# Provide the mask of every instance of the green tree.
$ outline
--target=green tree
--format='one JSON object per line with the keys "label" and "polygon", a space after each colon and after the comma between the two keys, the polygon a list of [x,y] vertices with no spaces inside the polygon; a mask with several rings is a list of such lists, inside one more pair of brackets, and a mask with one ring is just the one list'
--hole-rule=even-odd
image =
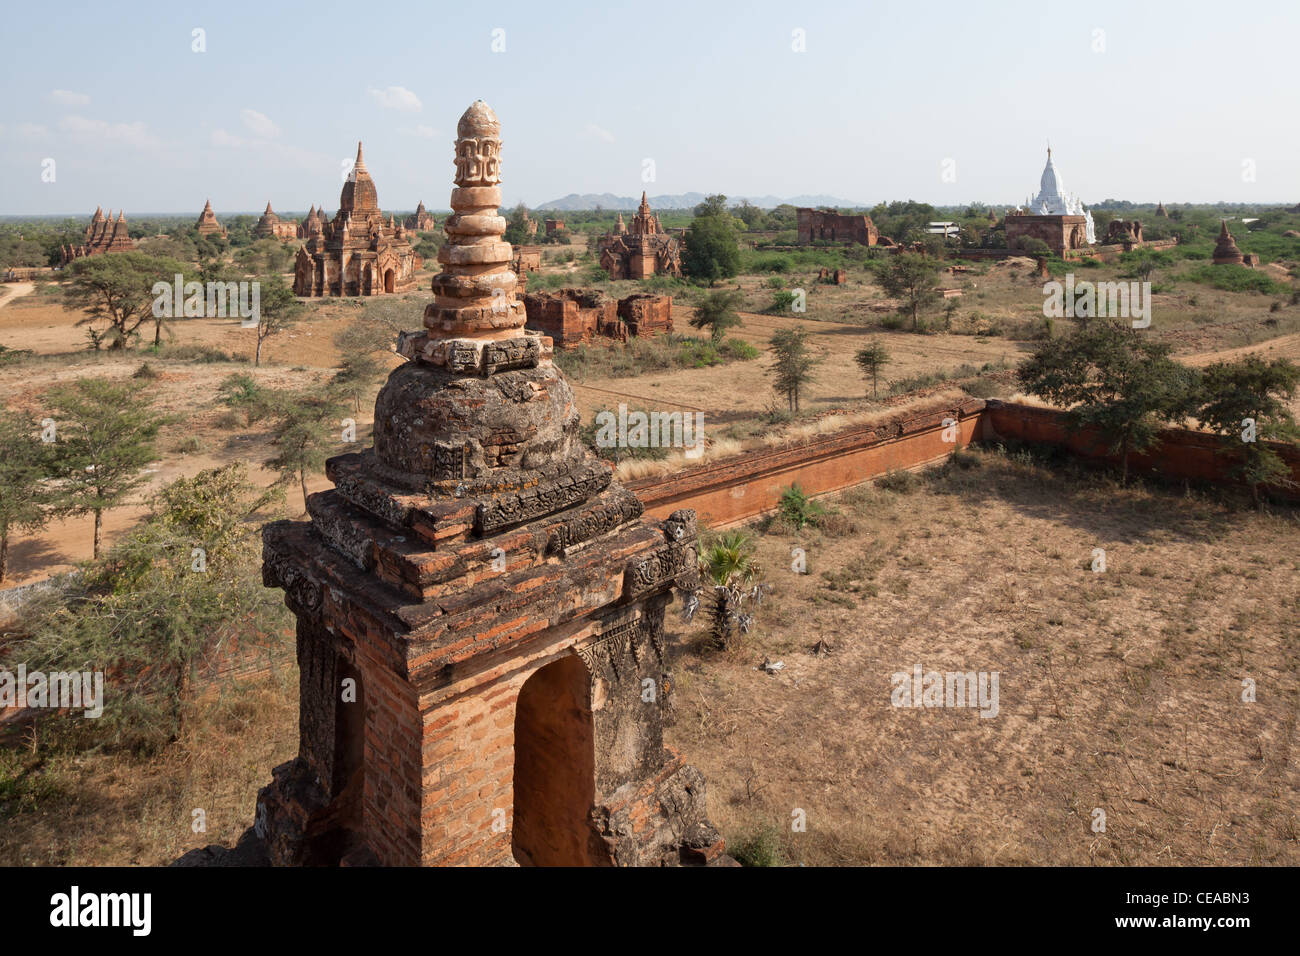
{"label": "green tree", "polygon": [[80,379],[48,391],[45,399],[51,409],[55,427],[54,470],[58,478],[57,511],[75,515],[90,513],[94,515],[93,557],[98,558],[101,552],[103,512],[122,503],[128,495],[149,480],[141,470],[157,458],[153,441],[163,422],[152,410],[150,401],[139,384],[97,379]]}
{"label": "green tree", "polygon": [[292,290],[278,274],[259,278],[260,288],[259,309],[256,318],[256,335],[255,366],[259,366],[264,342],[269,338],[291,328],[299,315],[304,311],[304,307],[293,294]]}
{"label": "green tree", "polygon": [[690,320],[690,326],[699,329],[709,329],[711,340],[715,345],[721,343],[727,330],[740,324],[741,320],[736,310],[743,298],[738,290],[716,290],[706,294],[697,305],[693,316]]}
{"label": "green tree", "polygon": [[938,288],[938,263],[933,259],[923,255],[911,253],[900,253],[890,258],[879,272],[879,280],[887,295],[901,300],[900,312],[911,315],[913,331],[919,330],[919,314],[936,304],[942,298]]}
{"label": "green tree", "polygon": [[336,427],[341,408],[337,399],[327,392],[309,389],[303,392],[282,394],[276,410],[276,433],[272,442],[277,454],[265,463],[267,467],[280,473],[282,482],[299,481],[305,508],[307,497],[307,475],[321,469],[338,441]]}
{"label": "green tree", "polygon": [[1194,412],[1197,396],[1195,372],[1168,357],[1172,347],[1154,342],[1129,326],[1107,321],[1096,321],[1072,334],[1043,342],[1016,370],[1021,388],[1067,410],[1067,425],[1073,430],[1094,427],[1110,440],[1110,452],[1121,455],[1123,480],[1127,482],[1130,451],[1146,451],[1157,443],[1159,429]]}
{"label": "green tree", "polygon": [[525,204],[519,203],[510,214],[504,236],[504,240],[514,246],[526,244],[531,240],[527,230],[527,224],[529,217],[529,212]]}
{"label": "green tree", "polygon": [[770,348],[775,359],[769,368],[774,374],[774,388],[786,397],[790,410],[797,412],[800,407],[801,392],[814,380],[813,370],[821,361],[813,354],[808,344],[808,332],[801,325],[779,330],[773,334]]}
{"label": "green tree", "polygon": [[854,359],[865,377],[870,378],[873,389],[873,399],[878,397],[878,376],[882,368],[891,362],[891,357],[885,348],[874,339],[855,354]]}
{"label": "green tree", "polygon": [[[106,338],[110,349],[125,349],[142,324],[152,319],[155,324],[155,345],[160,344],[162,327],[167,317],[155,314],[154,304],[157,297],[153,291],[155,283],[164,282],[173,288],[176,274],[184,274],[187,268],[177,260],[151,256],[138,252],[123,252],[76,259],[68,269],[69,277],[64,285],[64,300],[70,308],[83,310],[88,314],[76,324],[90,326],[89,333],[96,350]],[[172,303],[172,313],[179,312],[182,303]],[[105,329],[94,328],[99,321],[108,323]]]}
{"label": "green tree", "polygon": [[1216,363],[1203,369],[1201,383],[1202,406],[1194,415],[1199,421],[1229,438],[1229,451],[1240,459],[1233,472],[1248,485],[1255,506],[1260,507],[1260,485],[1294,486],[1290,466],[1263,441],[1281,441],[1295,443],[1300,440],[1300,430],[1288,406],[1300,385],[1300,368],[1284,358],[1268,363],[1254,355],[1232,363]]}
{"label": "green tree", "polygon": [[105,695],[103,719],[60,722],[59,733],[87,743],[153,751],[174,738],[181,729],[184,695],[191,673],[204,657],[237,640],[241,648],[282,642],[289,623],[280,599],[261,582],[260,511],[280,494],[255,487],[247,478],[247,465],[238,463],[171,482],[150,499],[150,513],[75,581],[32,599],[26,637],[15,648],[18,658],[41,670],[83,670],[88,660],[114,675],[114,692]]}
{"label": "green tree", "polygon": [[751,536],[740,530],[732,530],[703,541],[698,560],[704,586],[711,589],[709,596],[710,618],[709,629],[715,643],[722,648],[729,648],[738,634],[748,629],[748,616],[742,613],[745,606],[758,594],[757,582],[762,572],[755,556],[756,546]]}
{"label": "green tree", "polygon": [[357,352],[345,355],[339,368],[330,382],[330,387],[342,400],[350,400],[353,404],[354,410],[360,412],[361,400],[368,396],[377,379],[383,374],[383,365],[369,352]]}
{"label": "green tree", "polygon": [[6,578],[10,536],[15,532],[36,532],[49,520],[51,496],[47,483],[49,460],[46,445],[36,435],[31,420],[0,407],[0,482],[0,583]]}
{"label": "green tree", "polygon": [[733,219],[726,209],[726,196],[712,195],[695,208],[695,216],[686,231],[682,261],[686,272],[694,277],[707,280],[711,284],[722,278],[734,277],[740,269],[740,257],[737,232]]}

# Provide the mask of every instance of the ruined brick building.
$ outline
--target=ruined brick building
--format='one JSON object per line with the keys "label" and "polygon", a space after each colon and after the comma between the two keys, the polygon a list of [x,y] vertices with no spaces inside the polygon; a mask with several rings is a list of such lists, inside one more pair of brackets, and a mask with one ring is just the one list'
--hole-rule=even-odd
{"label": "ruined brick building", "polygon": [[459,119],[450,215],[422,331],[402,333],[398,348],[408,361],[392,372],[376,403],[373,448],[332,458],[326,467],[335,489],[310,496],[308,522],[274,522],[264,530],[264,577],[296,614],[300,673],[300,751],[259,795],[255,829],[274,863],[626,865],[726,862],[721,839],[706,818],[704,778],[662,742],[673,693],[662,621],[676,583],[692,584],[696,571],[694,512],[674,512],[665,522],[642,521],[642,505],[583,444],[574,392],[552,361],[550,340],[526,329],[500,215],[500,123],[481,100]]}
{"label": "ruined brick building", "polygon": [[868,246],[875,246],[880,239],[879,232],[868,214],[844,215],[831,211],[808,208],[797,208],[798,243],[805,244],[820,240],[833,241],[855,241]]}
{"label": "ruined brick building", "polygon": [[60,265],[66,265],[75,259],[104,253],[132,251],[135,243],[129,238],[123,210],[119,212],[118,218],[114,220],[111,214],[105,218],[101,206],[97,208],[85,231],[83,243],[76,245],[63,245],[60,250]]}
{"label": "ruined brick building", "polygon": [[598,290],[570,288],[524,295],[527,327],[550,338],[556,348],[569,348],[588,343],[598,336],[626,342],[627,338],[673,331],[672,296],[638,292],[618,301]]}
{"label": "ruined brick building", "polygon": [[227,231],[218,221],[211,206],[210,200],[206,200],[204,208],[194,226],[201,237],[214,236],[227,237]]}
{"label": "ruined brick building", "polygon": [[376,185],[365,167],[361,146],[359,142],[356,159],[341,192],[339,209],[332,221],[326,221],[318,212],[316,221],[309,224],[310,232],[305,245],[298,252],[295,262],[294,293],[300,296],[363,296],[405,292],[415,289],[422,260],[407,240],[405,228],[390,217],[386,222],[378,206]]}
{"label": "ruined brick building", "polygon": [[630,228],[625,226],[620,213],[614,232],[601,237],[597,245],[600,266],[608,272],[611,279],[640,279],[659,274],[681,276],[680,247],[678,240],[664,231],[657,216],[652,213],[644,190],[641,201]]}
{"label": "ruined brick building", "polygon": [[272,209],[269,200],[265,210],[252,232],[257,238],[294,239],[298,238],[298,223],[282,220]]}

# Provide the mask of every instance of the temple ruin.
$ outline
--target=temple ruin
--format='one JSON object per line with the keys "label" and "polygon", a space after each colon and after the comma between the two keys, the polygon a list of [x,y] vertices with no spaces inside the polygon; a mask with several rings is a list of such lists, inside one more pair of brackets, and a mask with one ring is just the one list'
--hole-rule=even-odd
{"label": "temple ruin", "polygon": [[821,210],[809,208],[796,209],[798,238],[799,244],[808,244],[815,241],[832,241],[855,242],[870,246],[876,245],[880,238],[879,232],[868,214],[844,215],[832,210]]}
{"label": "temple ruin", "polygon": [[680,246],[677,239],[664,232],[657,216],[652,213],[644,190],[641,201],[630,228],[625,227],[620,213],[614,232],[601,237],[597,245],[600,266],[607,271],[611,279],[640,279],[659,274],[681,276]]}
{"label": "temple ruin", "polygon": [[266,208],[253,230],[253,234],[258,238],[270,238],[291,240],[298,238],[298,224],[292,221],[283,221],[272,209],[271,203],[268,201]]}
{"label": "temple ruin", "polygon": [[695,513],[678,510],[659,523],[642,520],[642,504],[582,442],[574,392],[553,363],[550,339],[525,329],[500,207],[501,139],[496,115],[480,100],[458,122],[451,209],[423,329],[398,337],[405,363],[393,371],[376,402],[373,448],[331,458],[326,471],[336,487],[309,497],[307,522],[279,521],[264,528],[264,577],[296,615],[300,689],[300,750],[259,794],[255,830],[274,864],[486,865],[640,865],[728,863],[721,838],[706,818],[704,778],[662,742],[674,695],[663,623],[674,585],[695,585]]}
{"label": "temple ruin", "polygon": [[203,209],[195,225],[196,229],[200,237],[217,236],[227,239],[227,230],[219,223],[211,206],[210,200],[207,200]]}
{"label": "temple ruin", "polygon": [[426,211],[424,204],[421,199],[414,213],[403,221],[404,228],[408,231],[433,231],[436,227],[436,220],[434,216]]}
{"label": "temple ruin", "polygon": [[378,206],[376,186],[364,164],[361,143],[358,143],[357,157],[341,191],[339,211],[331,222],[318,213],[315,221],[307,223],[310,231],[305,245],[299,249],[295,262],[294,293],[299,296],[363,296],[408,292],[416,287],[422,260],[409,243],[405,228],[390,216],[386,222]]}
{"label": "temple ruin", "polygon": [[85,231],[83,244],[75,245],[63,245],[60,250],[60,264],[66,265],[78,258],[113,252],[125,252],[134,250],[134,242],[129,238],[123,210],[119,212],[118,218],[114,220],[111,214],[105,218],[101,207],[97,207]]}
{"label": "temple ruin", "polygon": [[1212,261],[1214,265],[1235,264],[1253,268],[1258,266],[1259,258],[1257,254],[1244,254],[1236,244],[1234,238],[1227,228],[1226,220],[1221,220],[1221,229],[1216,246],[1213,252]]}

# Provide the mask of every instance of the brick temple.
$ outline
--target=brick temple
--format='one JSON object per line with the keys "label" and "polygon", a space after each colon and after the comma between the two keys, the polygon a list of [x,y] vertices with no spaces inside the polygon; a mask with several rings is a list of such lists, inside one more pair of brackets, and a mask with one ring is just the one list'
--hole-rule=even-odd
{"label": "brick temple", "polygon": [[390,217],[385,221],[378,204],[376,186],[365,165],[360,142],[357,156],[341,192],[339,209],[332,221],[325,220],[323,213],[317,212],[315,221],[308,217],[308,238],[295,259],[294,293],[299,296],[364,296],[408,292],[416,287],[422,260],[409,243],[405,227]]}
{"label": "brick temple", "polygon": [[264,529],[264,580],[281,589],[296,618],[300,676],[300,750],[259,794],[255,831],[275,864],[492,865],[643,865],[727,863],[721,839],[705,816],[705,780],[662,741],[673,698],[663,623],[675,584],[695,584],[695,513],[679,510],[660,523],[643,520],[641,503],[581,441],[574,393],[552,361],[551,339],[525,329],[501,215],[499,122],[479,100],[459,120],[447,237],[421,331],[402,333],[398,348],[408,361],[393,371],[376,401],[373,448],[332,458],[326,468],[335,488],[309,497],[307,522],[276,521]]}
{"label": "brick temple", "polygon": [[118,218],[114,220],[111,214],[105,218],[101,206],[97,208],[85,231],[83,244],[75,245],[63,245],[60,250],[60,265],[66,265],[75,259],[107,253],[132,251],[135,243],[129,238],[123,210],[119,212]]}
{"label": "brick temple", "polygon": [[291,220],[283,220],[273,210],[269,200],[264,212],[253,229],[253,233],[257,238],[294,239],[298,238],[298,224]]}
{"label": "brick temple", "polygon": [[644,278],[658,274],[682,276],[679,241],[664,231],[657,216],[652,213],[644,190],[639,207],[630,227],[625,226],[620,212],[614,232],[603,236],[598,242],[599,262],[613,280]]}
{"label": "brick temple", "polygon": [[1024,248],[1028,239],[1041,240],[1058,257],[1071,250],[1085,250],[1096,242],[1093,219],[1091,214],[1077,197],[1066,192],[1059,174],[1055,167],[1049,146],[1045,168],[1040,177],[1040,191],[1032,198],[1027,200],[1025,207],[1009,210],[1004,220],[1006,246],[1012,250]]}
{"label": "brick temple", "polygon": [[196,222],[195,227],[199,235],[203,237],[212,236],[218,236],[222,238],[227,238],[227,230],[219,223],[211,206],[210,200],[206,200],[205,206]]}
{"label": "brick temple", "polygon": [[436,227],[436,220],[434,216],[426,211],[424,204],[421,199],[414,213],[403,221],[404,228],[408,231],[433,231]]}

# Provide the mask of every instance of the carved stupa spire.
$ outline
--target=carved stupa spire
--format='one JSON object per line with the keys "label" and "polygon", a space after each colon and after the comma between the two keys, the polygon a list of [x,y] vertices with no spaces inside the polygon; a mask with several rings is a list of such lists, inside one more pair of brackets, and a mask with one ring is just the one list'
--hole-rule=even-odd
{"label": "carved stupa spire", "polygon": [[451,191],[450,204],[454,213],[443,222],[447,240],[437,255],[445,270],[432,280],[436,299],[425,315],[425,325],[435,337],[476,338],[486,340],[518,336],[525,323],[525,312],[515,295],[516,277],[511,267],[512,246],[503,239],[507,221],[497,213],[501,203],[500,174],[501,139],[499,121],[488,105],[479,99],[460,117],[455,148],[456,188]]}
{"label": "carved stupa spire", "polygon": [[517,279],[512,267],[513,249],[504,239],[507,222],[498,212],[501,204],[500,173],[501,145],[499,121],[489,106],[479,99],[467,109],[458,122],[454,156],[456,185],[450,196],[451,215],[442,223],[447,240],[437,253],[443,269],[431,282],[435,298],[424,310],[424,331],[400,335],[398,349],[404,356],[429,365],[442,366],[458,374],[490,375],[500,370],[551,365],[552,340],[524,328],[526,317],[523,303],[516,297]]}

